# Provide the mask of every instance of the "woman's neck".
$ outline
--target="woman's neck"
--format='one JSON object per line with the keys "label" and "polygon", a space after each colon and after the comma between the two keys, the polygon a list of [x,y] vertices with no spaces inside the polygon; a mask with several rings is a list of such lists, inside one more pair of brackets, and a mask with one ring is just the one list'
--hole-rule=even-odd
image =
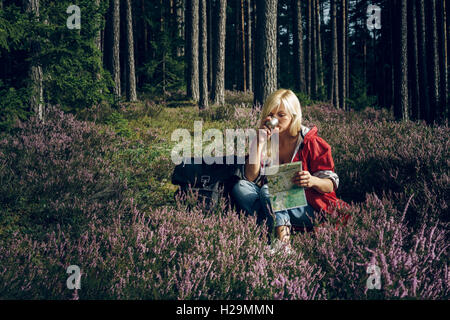
{"label": "woman's neck", "polygon": [[296,136],[292,136],[289,132],[284,133],[286,134],[281,134],[279,137],[279,142],[280,148],[290,147],[297,142],[299,136],[299,132]]}

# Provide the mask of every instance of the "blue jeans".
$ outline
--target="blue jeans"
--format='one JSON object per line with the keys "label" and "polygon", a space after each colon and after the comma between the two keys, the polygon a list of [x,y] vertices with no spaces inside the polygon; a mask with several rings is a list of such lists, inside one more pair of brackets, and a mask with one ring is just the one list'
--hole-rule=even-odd
{"label": "blue jeans", "polygon": [[[238,204],[247,214],[252,215],[257,214],[257,222],[260,223],[267,220],[267,225],[270,231],[273,227],[274,222],[273,218],[272,209],[270,205],[270,196],[267,184],[260,187],[254,183],[246,180],[241,180],[235,184],[232,190],[232,195],[234,199]],[[312,227],[312,219],[314,219],[315,215],[314,209],[308,204],[307,206],[275,212],[275,227],[280,226],[289,226],[293,225],[310,228]]]}

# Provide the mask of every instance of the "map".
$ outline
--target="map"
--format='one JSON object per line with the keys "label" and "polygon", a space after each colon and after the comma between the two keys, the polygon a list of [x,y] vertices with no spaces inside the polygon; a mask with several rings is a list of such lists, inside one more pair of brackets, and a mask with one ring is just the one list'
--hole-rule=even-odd
{"label": "map", "polygon": [[272,208],[274,212],[281,211],[298,207],[306,206],[307,202],[305,192],[303,187],[299,187],[292,182],[292,178],[297,171],[302,171],[302,161],[279,165],[278,170],[274,167],[273,169],[276,174],[271,175],[267,175],[268,186]]}

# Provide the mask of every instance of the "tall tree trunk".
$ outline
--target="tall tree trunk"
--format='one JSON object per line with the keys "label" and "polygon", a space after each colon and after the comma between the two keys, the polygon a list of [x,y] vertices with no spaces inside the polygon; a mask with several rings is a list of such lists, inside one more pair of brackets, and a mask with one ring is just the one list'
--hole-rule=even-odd
{"label": "tall tree trunk", "polygon": [[437,0],[437,5],[436,10],[437,18],[438,40],[439,59],[440,81],[440,86],[439,90],[440,94],[438,107],[437,118],[441,123],[445,119],[446,115],[447,95],[448,91],[447,76],[446,47],[446,22],[445,7],[444,0]]}
{"label": "tall tree trunk", "polygon": [[254,105],[262,105],[268,96],[276,90],[277,86],[277,0],[258,0],[257,13],[257,34],[259,35],[256,39],[257,46],[255,52],[257,70],[256,75],[256,79],[254,101]]}
{"label": "tall tree trunk", "polygon": [[311,96],[311,92],[312,84],[311,86],[312,78],[312,24],[312,10],[311,6],[312,6],[311,0],[307,0],[307,8],[306,12],[307,16],[307,47],[306,68],[306,78],[307,94]]}
{"label": "tall tree trunk", "polygon": [[113,0],[113,44],[112,65],[113,69],[114,91],[114,98],[116,102],[119,101],[121,94],[121,87],[120,56],[120,0]]}
{"label": "tall tree trunk", "polygon": [[345,104],[346,96],[346,82],[347,84],[346,75],[346,31],[347,18],[346,15],[346,0],[341,0],[340,16],[341,20],[339,24],[339,51],[338,55],[339,59],[339,94],[340,108],[346,110],[346,102]]}
{"label": "tall tree trunk", "polygon": [[418,0],[417,5],[416,11],[417,15],[418,31],[418,43],[419,65],[419,72],[418,72],[420,88],[420,95],[419,114],[420,118],[429,121],[429,115],[430,107],[429,102],[428,71],[427,67],[428,61],[426,46],[426,29],[425,6],[425,0]]}
{"label": "tall tree trunk", "polygon": [[235,64],[234,77],[235,81],[234,82],[235,86],[238,91],[242,90],[243,86],[242,72],[241,67],[242,69],[242,52],[240,36],[240,0],[234,0],[232,3],[233,7],[235,28],[234,39],[235,46],[234,55],[234,66]]}
{"label": "tall tree trunk", "polygon": [[[184,40],[184,18],[183,11],[184,1],[182,0],[177,0],[176,3],[176,11],[177,19],[176,17],[177,23],[178,37],[183,40]],[[177,57],[182,57],[184,54],[184,46],[180,44],[180,45],[177,46]]]}
{"label": "tall tree trunk", "polygon": [[199,51],[199,69],[200,95],[199,108],[204,109],[208,107],[208,80],[207,75],[208,71],[207,56],[207,15],[206,0],[199,0],[200,7],[199,16],[199,25],[200,33],[199,44],[200,42]]}
{"label": "tall tree trunk", "polygon": [[[349,0],[346,0],[346,18],[347,16],[346,30],[345,34],[346,36],[346,64],[345,62],[346,68],[346,96],[347,98],[350,94],[350,64],[349,45],[348,39],[349,31],[349,20],[348,22],[349,16]],[[350,109],[349,108],[348,104],[346,104],[347,108],[348,111]]]}
{"label": "tall tree trunk", "polygon": [[[30,106],[32,111],[37,115],[40,120],[44,120],[44,109],[43,86],[43,70],[38,57],[40,53],[40,45],[39,40],[35,39],[31,39],[31,52],[32,60],[29,73],[31,82],[31,95]],[[26,10],[33,13],[38,19],[40,15],[40,5],[39,0],[27,0],[26,5]]]}
{"label": "tall tree trunk", "polygon": [[316,99],[317,97],[317,64],[318,60],[317,58],[318,54],[317,45],[317,29],[316,2],[315,0],[311,0],[311,16],[312,20],[311,23],[312,31],[311,30],[312,37],[312,47],[311,54],[312,58],[312,62],[311,81],[312,85],[311,88],[311,96]]}
{"label": "tall tree trunk", "polygon": [[242,41],[241,45],[242,51],[242,67],[243,87],[243,91],[245,92],[247,91],[246,64],[246,51],[245,30],[244,9],[244,0],[240,0],[240,8],[241,24],[240,22],[241,28],[241,37]]}
{"label": "tall tree trunk", "polygon": [[187,31],[186,35],[187,71],[187,97],[195,102],[199,102],[199,31],[199,0],[186,0],[186,6],[187,8],[186,13]]}
{"label": "tall tree trunk", "polygon": [[302,15],[302,11],[301,0],[293,0],[292,3],[294,17],[293,36],[294,58],[294,64],[295,68],[294,75],[294,81],[295,89],[301,92],[306,92],[305,75],[305,71],[303,43],[303,34]]}
{"label": "tall tree trunk", "polygon": [[227,0],[218,0],[218,4],[216,10],[215,22],[216,24],[215,31],[218,33],[214,36],[217,39],[216,44],[214,47],[213,62],[214,63],[213,70],[213,86],[212,90],[214,104],[219,104],[221,105],[225,103],[225,50],[226,28],[226,16]]}
{"label": "tall tree trunk", "polygon": [[208,88],[212,88],[213,63],[212,53],[213,49],[212,25],[212,5],[213,1],[209,0],[211,1],[207,1],[207,42],[208,52],[207,56],[208,66]]}
{"label": "tall tree trunk", "polygon": [[133,102],[137,101],[136,82],[135,68],[134,49],[133,23],[131,0],[126,0],[127,22],[127,55],[128,59],[127,64],[128,78],[127,85],[128,83],[127,93],[129,101]]}
{"label": "tall tree trunk", "polygon": [[408,78],[409,80],[408,85],[410,89],[409,99],[409,103],[411,111],[411,120],[419,120],[419,110],[420,94],[418,65],[419,61],[418,56],[418,48],[416,8],[416,0],[408,0],[408,54],[409,58],[408,73]]}
{"label": "tall tree trunk", "polygon": [[399,42],[398,62],[399,64],[396,70],[397,75],[395,78],[396,96],[394,108],[394,115],[397,120],[409,120],[408,99],[408,65],[407,42],[408,29],[407,26],[407,0],[400,0],[398,5],[400,17]]}
{"label": "tall tree trunk", "polygon": [[331,22],[332,44],[332,55],[331,64],[332,68],[331,84],[330,89],[331,87],[331,101],[334,106],[338,108],[340,107],[338,90],[339,88],[338,65],[338,52],[337,29],[337,21],[336,0],[331,0]]}
{"label": "tall tree trunk", "polygon": [[440,102],[439,99],[440,96],[439,91],[440,76],[439,67],[439,53],[438,36],[437,23],[436,4],[436,0],[427,1],[428,6],[429,20],[429,30],[427,33],[429,36],[428,51],[429,49],[428,59],[430,67],[429,77],[430,93],[430,115],[429,122],[431,123],[436,120],[437,112],[439,109]]}
{"label": "tall tree trunk", "polygon": [[321,18],[320,1],[316,0],[316,14],[317,20],[316,18],[317,27],[316,25],[317,35],[317,45],[318,55],[317,57],[318,61],[317,65],[318,71],[317,70],[318,78],[318,85],[321,89],[320,92],[322,92],[322,89],[324,85],[323,74],[323,67],[322,50],[322,46],[321,25]]}
{"label": "tall tree trunk", "polygon": [[253,50],[252,45],[253,41],[252,36],[252,27],[251,0],[246,0],[247,6],[247,42],[246,40],[247,46],[247,59],[248,63],[247,66],[248,84],[248,88],[249,92],[253,92],[253,71],[252,73],[253,65],[252,67],[253,59]]}
{"label": "tall tree trunk", "polygon": [[[101,40],[102,40],[101,35],[101,29],[99,29],[96,37],[95,42],[96,46],[99,51],[102,51]],[[95,0],[97,9],[101,8],[100,7],[100,4],[101,0]],[[100,20],[99,18],[99,22],[100,24]]]}
{"label": "tall tree trunk", "polygon": [[447,91],[446,89],[447,99],[446,104],[447,120],[450,120],[450,104],[448,100],[449,96],[450,82],[450,53],[449,55],[450,47],[450,2],[449,0],[445,0],[444,5],[445,3],[445,14],[446,20],[445,24],[446,46],[445,54],[447,66],[447,77],[446,81],[447,85]]}

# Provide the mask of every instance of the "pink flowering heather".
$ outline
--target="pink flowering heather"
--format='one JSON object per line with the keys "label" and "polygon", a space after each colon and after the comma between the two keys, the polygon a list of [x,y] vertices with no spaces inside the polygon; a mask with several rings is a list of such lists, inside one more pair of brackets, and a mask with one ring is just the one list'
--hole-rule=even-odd
{"label": "pink flowering heather", "polygon": [[[394,123],[384,113],[370,109],[360,113],[348,113],[323,106],[303,106],[305,126],[318,125],[319,133],[331,146],[340,183],[338,195],[351,204],[347,211],[351,218],[345,226],[337,226],[331,218],[310,233],[292,236],[293,253],[269,253],[264,226],[257,226],[255,217],[240,216],[222,201],[209,212],[194,194],[178,200],[150,189],[147,196],[164,205],[148,206],[144,197],[128,185],[127,176],[148,175],[155,181],[163,181],[172,167],[168,156],[154,151],[142,141],[127,142],[92,123],[77,120],[74,116],[52,109],[44,124],[35,119],[18,125],[15,132],[0,136],[0,201],[2,209],[0,219],[0,299],[448,299],[450,295],[448,228],[449,156],[448,126],[427,127],[420,123]],[[254,128],[258,120],[258,112],[237,105],[231,110],[221,110],[204,116],[225,117],[231,127]],[[68,265],[78,265],[81,270],[81,290],[73,291],[66,287]],[[380,290],[368,288],[367,266],[379,267],[381,286]],[[150,150],[147,165],[138,166],[146,150]],[[156,140],[160,132],[153,131],[151,141]],[[132,162],[132,171],[124,167]]]}

